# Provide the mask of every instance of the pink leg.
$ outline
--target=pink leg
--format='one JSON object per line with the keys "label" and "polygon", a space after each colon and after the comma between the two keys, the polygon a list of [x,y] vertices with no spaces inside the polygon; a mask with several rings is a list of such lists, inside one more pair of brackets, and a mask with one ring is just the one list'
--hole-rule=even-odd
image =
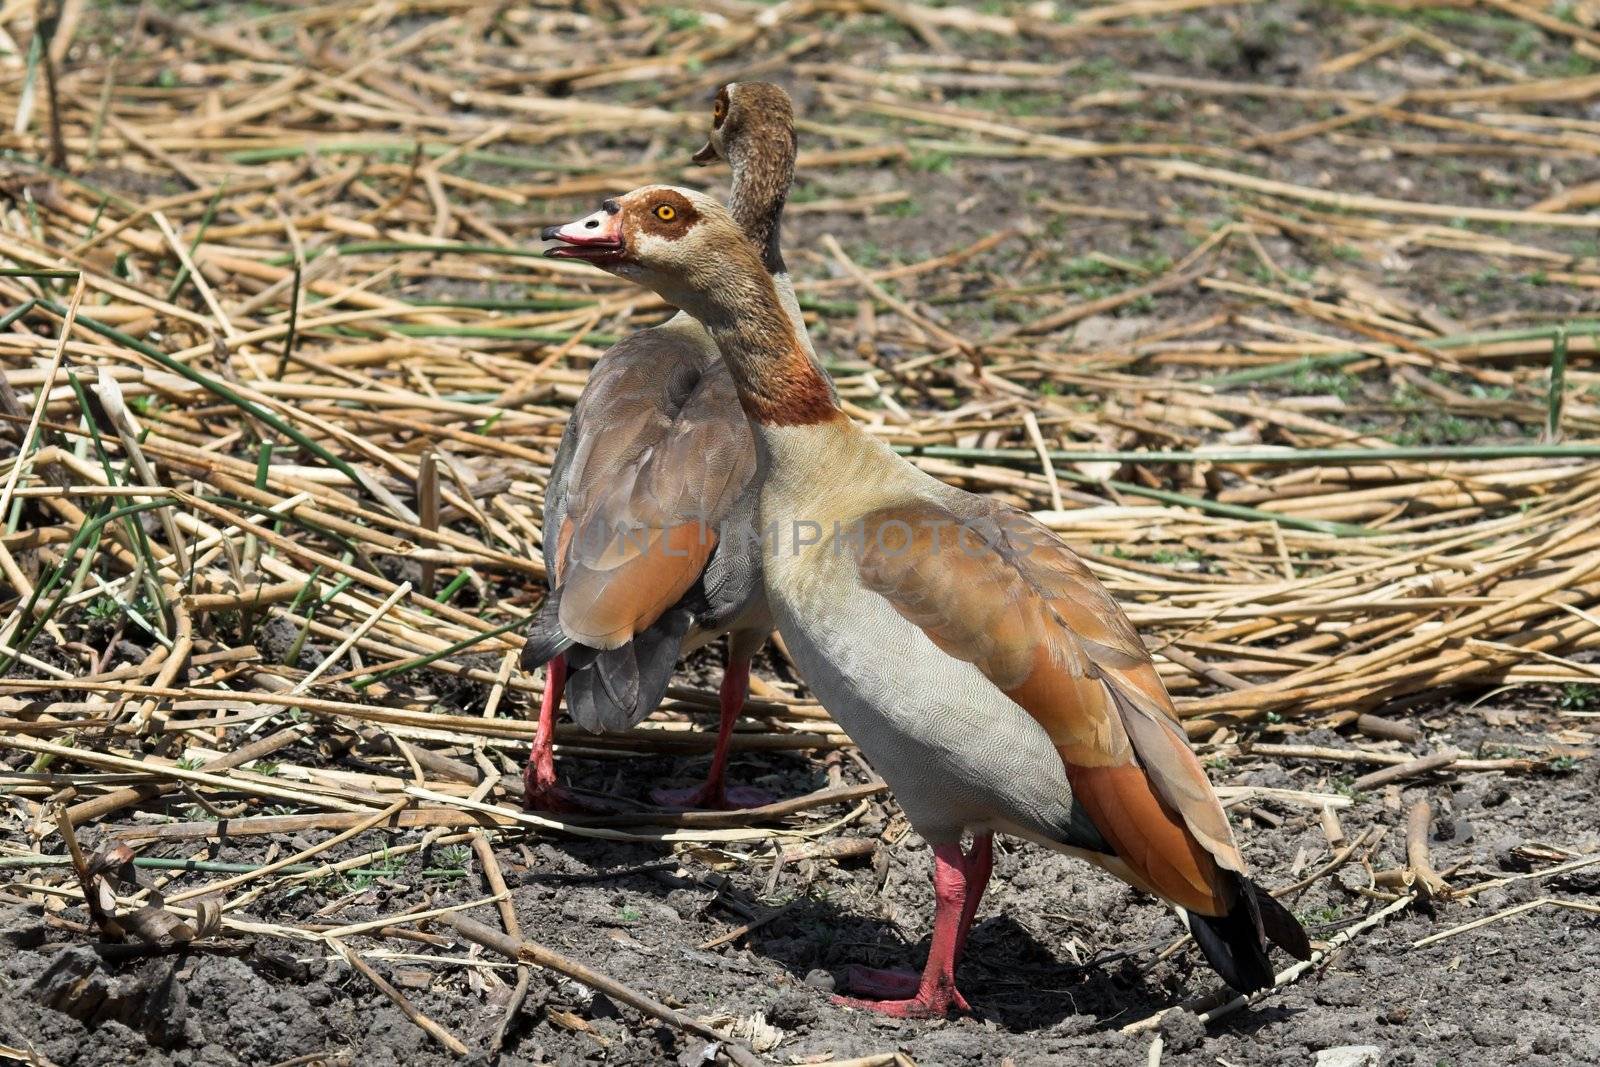
{"label": "pink leg", "polygon": [[973,846],[964,859],[964,867],[967,878],[967,894],[963,909],[956,952],[958,957],[963,953],[980,901],[990,879],[993,868],[993,851],[992,832],[974,834]]}
{"label": "pink leg", "polygon": [[726,787],[725,776],[732,731],[746,700],[749,682],[749,659],[729,659],[719,694],[720,723],[718,736],[708,777],[703,785],[695,789],[658,789],[652,791],[652,798],[663,806],[684,809],[739,809],[763,806],[774,799],[763,791],[747,787]]}
{"label": "pink leg", "polygon": [[[963,858],[962,863],[967,879],[967,895],[962,909],[956,951],[957,959],[963,954],[979,903],[992,873],[993,866],[992,833],[974,834],[973,847]],[[921,978],[915,971],[904,969],[882,969],[853,965],[848,969],[847,984],[853,990],[876,999],[894,1000],[914,997],[921,985]]]}
{"label": "pink leg", "polygon": [[906,999],[876,1000],[834,997],[836,1003],[903,1018],[943,1016],[951,1011],[968,1012],[971,1008],[956,988],[954,970],[962,946],[964,917],[969,914],[969,898],[973,901],[970,911],[975,912],[977,894],[971,892],[971,862],[962,852],[958,843],[936,846],[934,880],[936,903],[933,936],[926,965],[914,995]]}
{"label": "pink leg", "polygon": [[567,678],[567,664],[564,655],[557,655],[546,667],[546,681],[536,733],[523,775],[524,787],[523,808],[531,811],[570,812],[587,810],[587,806],[557,783],[553,757],[553,743],[555,719],[560,706]]}

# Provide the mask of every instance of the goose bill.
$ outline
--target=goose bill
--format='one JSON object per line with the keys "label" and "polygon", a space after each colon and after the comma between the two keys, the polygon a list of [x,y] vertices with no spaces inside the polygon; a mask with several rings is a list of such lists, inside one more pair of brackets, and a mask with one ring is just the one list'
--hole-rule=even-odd
{"label": "goose bill", "polygon": [[614,262],[621,259],[627,248],[620,231],[620,216],[616,212],[603,209],[566,225],[546,227],[542,233],[542,239],[558,241],[562,243],[546,250],[545,255],[550,258],[576,259],[596,263]]}

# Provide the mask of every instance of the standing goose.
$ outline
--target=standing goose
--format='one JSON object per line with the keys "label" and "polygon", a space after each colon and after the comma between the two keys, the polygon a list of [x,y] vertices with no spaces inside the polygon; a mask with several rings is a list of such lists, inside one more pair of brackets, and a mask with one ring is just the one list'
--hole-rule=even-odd
{"label": "standing goose", "polygon": [[[571,715],[586,731],[615,732],[635,726],[659,705],[680,656],[728,632],[729,646],[721,691],[719,732],[708,780],[697,790],[656,790],[656,800],[675,807],[746,807],[771,800],[758,790],[724,786],[731,730],[747,695],[750,660],[773,628],[761,595],[758,556],[741,544],[722,542],[719,528],[747,526],[755,505],[755,446],[731,377],[710,337],[693,318],[680,312],[664,324],[627,337],[600,357],[565,429],[546,489],[543,517],[545,564],[553,586],[531,629],[520,660],[525,671],[549,664],[538,727],[524,776],[527,807],[560,810],[587,807],[556,783],[552,747],[555,716],[565,689]],[[796,148],[791,101],[782,88],[761,82],[725,85],[716,96],[710,140],[693,158],[702,165],[722,156],[732,165],[732,216],[761,253],[764,269],[775,277],[786,314],[802,322],[780,251],[779,223],[792,177]]]}
{"label": "standing goose", "polygon": [[1220,803],[1191,749],[1146,648],[1114,600],[1063,542],[1021,510],[945,485],[901,459],[845,416],[751,245],[719,204],[702,194],[653,185],[608,202],[600,212],[545,234],[564,243],[546,254],[588,261],[653,289],[703,322],[731,370],[761,458],[759,510],[764,585],[774,620],[806,681],[889,783],[914,828],[933,847],[936,908],[931,949],[920,980],[893,972],[852,970],[855,991],[885,999],[844,1001],[897,1016],[926,1016],[967,1009],[953,975],[992,865],[992,834],[1002,831],[1083,858],[1176,906],[1212,967],[1234,988],[1251,992],[1273,983],[1267,939],[1304,960],[1311,950],[1299,922],[1250,880]]}

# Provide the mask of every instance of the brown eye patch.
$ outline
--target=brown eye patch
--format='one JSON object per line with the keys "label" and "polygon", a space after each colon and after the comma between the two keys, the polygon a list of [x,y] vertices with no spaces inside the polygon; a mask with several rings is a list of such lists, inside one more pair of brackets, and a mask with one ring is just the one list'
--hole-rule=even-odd
{"label": "brown eye patch", "polygon": [[713,128],[720,128],[726,119],[729,109],[729,96],[727,87],[723,86],[718,92],[713,107]]}
{"label": "brown eye patch", "polygon": [[640,229],[644,232],[671,240],[679,238],[698,221],[699,214],[686,197],[674,190],[662,190],[637,203],[633,209]]}

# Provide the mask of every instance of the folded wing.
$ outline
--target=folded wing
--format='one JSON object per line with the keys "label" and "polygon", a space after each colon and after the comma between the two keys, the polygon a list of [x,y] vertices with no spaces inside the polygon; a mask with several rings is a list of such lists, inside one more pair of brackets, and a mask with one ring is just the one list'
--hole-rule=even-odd
{"label": "folded wing", "polygon": [[[553,582],[561,587],[560,625],[575,642],[596,649],[611,649],[626,644],[680,601],[699,579],[718,544],[720,526],[754,477],[754,453],[747,424],[740,415],[731,378],[720,361],[707,361],[700,346],[645,332],[624,341],[601,363],[573,420],[551,480],[551,495],[558,505],[546,526],[555,540],[550,556]],[[648,359],[632,359],[617,349],[636,343],[653,345]]]}
{"label": "folded wing", "polygon": [[949,655],[971,663],[1045,729],[1063,763],[1078,803],[1139,885],[1202,915],[1226,915],[1236,902],[1244,864],[1220,804],[1176,717],[1175,710],[1148,653],[1122,611],[1081,560],[1046,528],[1025,514],[980,498],[970,498],[970,508],[964,511],[922,501],[869,514],[854,546],[862,580]]}

